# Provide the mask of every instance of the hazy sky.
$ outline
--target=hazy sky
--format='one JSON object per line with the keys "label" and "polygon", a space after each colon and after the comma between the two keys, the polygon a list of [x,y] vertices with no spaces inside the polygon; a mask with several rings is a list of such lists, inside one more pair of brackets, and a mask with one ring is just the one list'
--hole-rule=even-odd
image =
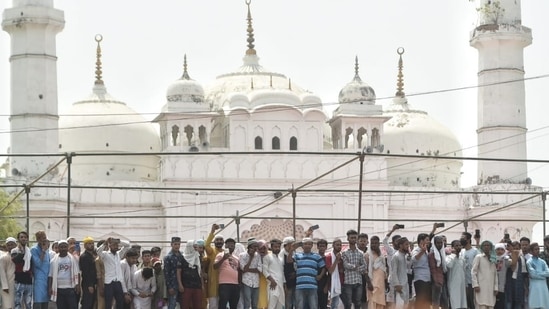
{"label": "hazy sky", "polygon": [[[421,1],[399,0],[370,1],[358,0],[279,0],[275,1],[253,0],[251,5],[254,22],[256,48],[262,65],[267,69],[285,74],[294,82],[320,96],[328,111],[333,109],[340,89],[354,77],[354,55],[359,57],[361,78],[375,89],[379,104],[388,105],[395,92],[398,59],[396,48],[404,47],[404,86],[411,105],[423,110],[452,129],[464,148],[464,156],[476,156],[476,88],[432,94],[412,95],[477,85],[477,51],[469,46],[469,36],[477,21],[476,3],[465,0],[425,0]],[[232,71],[241,65],[246,46],[246,6],[243,0],[165,0],[161,1],[109,0],[57,0],[54,5],[65,12],[66,27],[57,37],[59,106],[61,114],[74,102],[87,97],[93,87],[95,64],[95,34],[103,34],[103,78],[110,94],[152,120],[165,103],[165,92],[170,83],[181,76],[183,55],[187,53],[190,77],[208,86],[218,75]],[[523,25],[533,28],[534,43],[525,50],[526,78],[549,74],[549,23],[544,13],[549,12],[549,0],[528,0],[522,2]],[[547,77],[526,81],[529,159],[546,159],[549,146],[549,128],[545,119],[549,111],[545,97],[549,82]],[[9,34],[0,32],[0,153],[4,153],[9,143]],[[549,187],[548,165],[529,165],[529,174],[535,185]],[[464,164],[462,186],[474,185],[476,176],[475,163],[467,160]],[[0,0],[0,10],[12,5],[12,1]]]}

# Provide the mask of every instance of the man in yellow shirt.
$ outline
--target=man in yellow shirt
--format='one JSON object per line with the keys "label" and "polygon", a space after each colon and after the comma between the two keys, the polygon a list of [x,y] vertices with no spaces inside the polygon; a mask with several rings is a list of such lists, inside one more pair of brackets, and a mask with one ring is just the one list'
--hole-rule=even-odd
{"label": "man in yellow shirt", "polygon": [[[213,224],[210,233],[207,238],[204,245],[207,257],[209,261],[208,270],[207,293],[208,295],[209,309],[218,309],[218,270],[214,268],[214,262],[217,254],[223,252],[224,239],[222,235],[215,235],[215,232],[221,227],[217,224]],[[211,246],[212,239],[214,243],[214,247]]]}

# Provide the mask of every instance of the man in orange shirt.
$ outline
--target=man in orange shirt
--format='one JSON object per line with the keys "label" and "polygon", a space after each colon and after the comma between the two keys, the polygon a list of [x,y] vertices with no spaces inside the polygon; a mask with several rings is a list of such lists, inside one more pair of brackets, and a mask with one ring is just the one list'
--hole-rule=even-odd
{"label": "man in orange shirt", "polygon": [[[215,235],[215,232],[221,227],[217,224],[213,224],[210,233],[207,238],[204,245],[206,253],[207,258],[209,261],[208,270],[207,287],[208,301],[209,305],[209,309],[218,309],[218,270],[214,268],[214,262],[217,255],[218,254],[223,252],[223,248],[224,242],[223,236],[219,235]],[[212,239],[214,242],[214,247],[211,246]]]}

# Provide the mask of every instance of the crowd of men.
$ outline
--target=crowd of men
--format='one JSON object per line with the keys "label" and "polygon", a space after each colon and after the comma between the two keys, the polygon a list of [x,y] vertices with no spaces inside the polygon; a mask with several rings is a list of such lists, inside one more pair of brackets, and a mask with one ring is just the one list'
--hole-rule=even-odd
{"label": "crowd of men", "polygon": [[496,244],[488,240],[480,241],[480,234],[462,233],[462,237],[447,244],[446,237],[434,233],[443,225],[435,223],[430,234],[420,233],[414,248],[406,237],[392,234],[404,226],[396,225],[382,239],[352,230],[346,231],[346,240],[335,238],[329,251],[327,240],[311,238],[315,228],[310,228],[301,242],[291,238],[264,240],[248,239],[245,245],[220,235],[220,226],[214,223],[206,240],[186,240],[183,249],[180,237],[172,237],[170,251],[161,258],[161,247],[145,250],[116,238],[110,238],[96,242],[90,236],[82,240],[83,251],[74,237],[51,244],[43,230],[35,234],[36,244],[29,248],[29,237],[25,231],[7,239],[0,255],[1,309],[46,309],[53,304],[59,309],[174,309],[178,306],[182,309],[265,309],[333,309],[341,307],[345,309],[426,308],[460,309],[465,308],[503,308],[508,309],[549,308],[549,236],[545,237],[542,253],[539,245],[525,237],[513,242],[507,234]]}

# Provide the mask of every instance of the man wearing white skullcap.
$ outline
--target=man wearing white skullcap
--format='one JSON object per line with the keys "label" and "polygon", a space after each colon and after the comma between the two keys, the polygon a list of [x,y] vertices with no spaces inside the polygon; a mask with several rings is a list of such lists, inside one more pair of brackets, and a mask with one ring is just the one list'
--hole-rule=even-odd
{"label": "man wearing white skullcap", "polygon": [[2,283],[3,289],[0,291],[2,300],[2,309],[13,309],[15,290],[15,265],[12,261],[10,252],[17,246],[17,240],[11,236],[6,239],[6,244],[7,253],[0,256],[0,271],[3,272],[2,277],[6,276],[7,286]]}

